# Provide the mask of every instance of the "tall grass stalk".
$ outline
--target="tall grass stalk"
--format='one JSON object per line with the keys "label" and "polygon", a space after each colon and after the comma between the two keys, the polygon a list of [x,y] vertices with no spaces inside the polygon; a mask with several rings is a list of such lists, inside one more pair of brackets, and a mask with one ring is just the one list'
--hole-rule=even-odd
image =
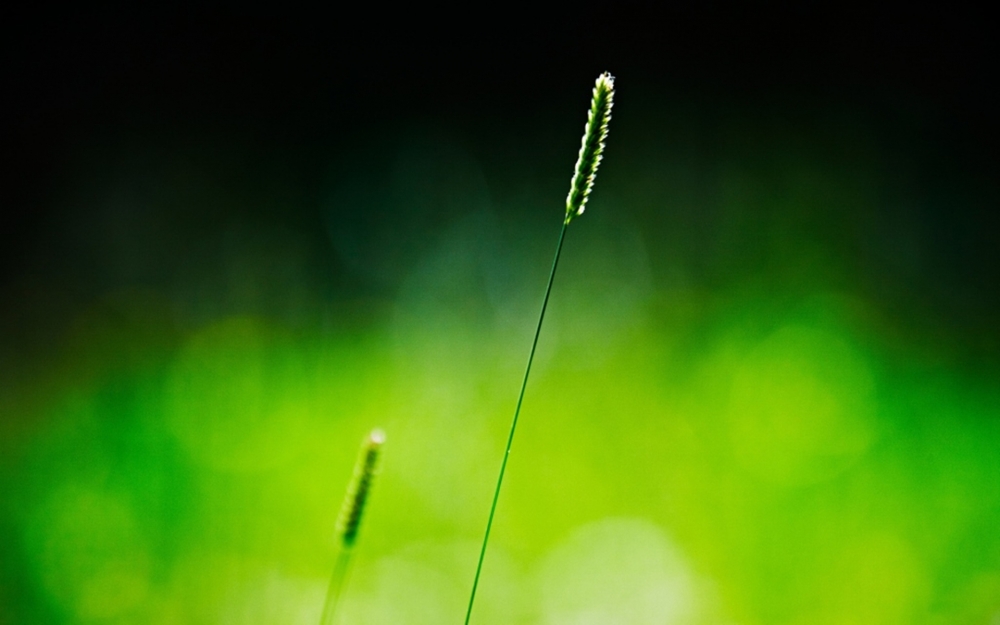
{"label": "tall grass stalk", "polygon": [[614,78],[608,73],[603,73],[596,81],[581,146],[566,202],[566,211],[560,232],[543,300],[504,453],[476,569],[465,618],[465,625],[469,624],[500,492],[531,368],[567,229],[574,217],[582,215],[595,181],[597,169],[602,159],[610,121],[614,94]]}
{"label": "tall grass stalk", "polygon": [[339,600],[348,575],[353,550],[357,541],[361,520],[377,469],[381,448],[385,440],[385,434],[377,428],[367,435],[363,440],[352,478],[340,510],[336,526],[340,544],[338,556],[330,580],[320,621],[320,625],[333,625]]}

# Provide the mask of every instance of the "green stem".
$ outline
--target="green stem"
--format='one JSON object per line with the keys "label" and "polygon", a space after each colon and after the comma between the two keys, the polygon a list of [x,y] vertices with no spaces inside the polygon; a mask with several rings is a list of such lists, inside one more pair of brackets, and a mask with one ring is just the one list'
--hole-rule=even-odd
{"label": "green stem", "polygon": [[556,270],[560,256],[569,219],[565,219],[562,226],[543,301],[517,403],[510,429],[505,450],[482,544],[465,619],[465,625],[469,624],[484,559],[501,488],[524,395],[551,291]]}
{"label": "green stem", "polygon": [[348,572],[352,550],[352,548],[345,545],[340,550],[329,585],[320,622],[320,625],[333,625],[339,600]]}

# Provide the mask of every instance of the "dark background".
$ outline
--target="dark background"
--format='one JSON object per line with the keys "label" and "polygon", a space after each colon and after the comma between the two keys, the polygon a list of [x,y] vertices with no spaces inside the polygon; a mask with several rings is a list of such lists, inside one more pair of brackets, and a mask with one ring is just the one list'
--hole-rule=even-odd
{"label": "dark background", "polygon": [[[102,279],[88,256],[76,254],[63,225],[74,217],[64,201],[78,162],[100,157],[79,153],[91,149],[111,151],[132,140],[175,145],[206,133],[237,144],[244,156],[224,174],[251,198],[261,195],[259,172],[281,162],[304,197],[295,210],[265,217],[305,225],[313,219],[321,176],[332,161],[347,160],[360,138],[389,133],[403,121],[434,116],[464,128],[474,141],[487,142],[489,126],[536,125],[554,111],[572,109],[582,87],[599,71],[612,71],[629,93],[683,103],[701,112],[707,126],[733,112],[805,120],[812,125],[831,110],[852,117],[869,127],[883,147],[917,176],[927,199],[919,209],[940,254],[942,281],[974,284],[994,305],[997,261],[994,226],[996,142],[995,43],[984,15],[973,11],[855,11],[738,9],[711,3],[705,8],[646,14],[584,10],[552,22],[524,13],[492,11],[487,19],[416,12],[388,21],[374,11],[355,15],[307,15],[289,9],[210,12],[105,10],[7,14],[2,46],[4,98],[0,137],[4,161],[2,189],[3,281],[5,289],[31,276],[47,279],[72,271],[74,287],[86,292]],[[214,206],[211,214],[164,215],[162,226],[212,229],[227,209]],[[950,202],[936,196],[958,193]]]}

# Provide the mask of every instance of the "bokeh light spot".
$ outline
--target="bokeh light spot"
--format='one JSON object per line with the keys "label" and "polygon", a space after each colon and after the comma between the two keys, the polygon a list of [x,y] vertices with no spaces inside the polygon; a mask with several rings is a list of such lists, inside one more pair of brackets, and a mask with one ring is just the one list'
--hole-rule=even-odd
{"label": "bokeh light spot", "polygon": [[696,580],[676,548],[656,525],[640,519],[610,518],[581,527],[548,554],[540,573],[543,618],[541,622],[551,625],[624,625],[686,623],[697,613],[700,599]]}
{"label": "bokeh light spot", "polygon": [[745,468],[765,479],[787,484],[806,483],[831,477],[846,467],[867,449],[874,437],[874,379],[869,366],[861,354],[845,340],[828,331],[800,325],[788,325],[773,333],[750,350],[737,367],[730,394],[728,412],[731,441],[737,458]]}
{"label": "bokeh light spot", "polygon": [[149,587],[150,560],[146,542],[130,507],[123,499],[108,492],[67,486],[52,494],[47,503],[39,510],[30,533],[32,542],[37,542],[36,565],[45,587],[57,602],[81,621],[116,617],[139,605],[146,598]]}
{"label": "bokeh light spot", "polygon": [[176,359],[168,383],[167,412],[171,431],[196,460],[214,468],[232,470],[256,470],[270,468],[288,461],[302,446],[295,444],[305,440],[310,409],[307,382],[310,373],[301,356],[287,338],[258,320],[247,318],[231,318],[210,326],[189,340]]}

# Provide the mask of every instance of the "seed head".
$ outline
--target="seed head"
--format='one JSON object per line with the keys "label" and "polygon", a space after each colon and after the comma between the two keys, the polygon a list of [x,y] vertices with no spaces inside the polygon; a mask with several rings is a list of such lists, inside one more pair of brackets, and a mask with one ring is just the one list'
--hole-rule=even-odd
{"label": "seed head", "polygon": [[602,159],[610,121],[614,92],[614,77],[606,72],[598,77],[594,87],[591,107],[589,111],[581,146],[566,204],[565,222],[569,223],[574,216],[583,214],[587,200],[592,190],[598,167]]}
{"label": "seed head", "polygon": [[374,429],[363,441],[355,467],[353,476],[344,499],[337,522],[336,529],[344,546],[350,548],[356,541],[365,504],[368,497],[377,468],[381,447],[385,440],[385,433],[379,429]]}

